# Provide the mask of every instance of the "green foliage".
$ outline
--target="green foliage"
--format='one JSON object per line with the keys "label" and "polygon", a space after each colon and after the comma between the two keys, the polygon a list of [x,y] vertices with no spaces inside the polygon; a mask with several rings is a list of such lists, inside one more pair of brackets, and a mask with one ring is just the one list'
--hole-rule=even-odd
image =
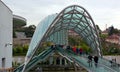
{"label": "green foliage", "polygon": [[35,25],[31,25],[27,27],[24,26],[20,27],[15,26],[13,29],[13,37],[16,38],[15,32],[25,32],[26,36],[28,37],[32,37],[34,32],[36,28],[36,26]]}
{"label": "green foliage", "polygon": [[35,25],[30,25],[29,27],[23,28],[26,30],[24,31],[27,37],[32,37],[36,27]]}
{"label": "green foliage", "polygon": [[85,44],[83,43],[82,42],[81,47],[84,51],[88,51],[89,47]]}
{"label": "green foliage", "polygon": [[26,55],[28,49],[28,45],[22,46],[18,46],[20,45],[16,46],[17,47],[13,48],[13,56],[22,56]]}
{"label": "green foliage", "polygon": [[96,27],[98,31],[99,34],[101,34],[101,30],[97,24]]}
{"label": "green foliage", "polygon": [[115,34],[119,34],[120,32],[118,29],[114,29],[113,33]]}
{"label": "green foliage", "polygon": [[109,36],[113,34],[114,30],[114,27],[112,26],[110,27],[109,28],[108,34]]}
{"label": "green foliage", "polygon": [[120,30],[116,29],[115,30],[113,26],[109,28],[109,34],[108,35],[104,34],[100,34],[101,42],[103,48],[102,51],[103,51],[103,55],[120,55],[120,48],[118,44],[110,43],[111,42],[106,42],[106,38],[113,34],[117,34],[116,35],[120,33]]}
{"label": "green foliage", "polygon": [[22,53],[23,52],[23,48],[19,46],[17,47],[16,48],[16,53]]}
{"label": "green foliage", "polygon": [[71,46],[76,46],[74,45],[79,46],[80,44],[81,39],[79,37],[75,37],[69,36],[68,39],[68,41]]}
{"label": "green foliage", "polygon": [[107,48],[104,52],[104,55],[120,55],[120,49],[116,48],[112,48],[112,47],[108,49]]}
{"label": "green foliage", "polygon": [[23,48],[23,52],[26,53],[27,53],[28,49],[28,45],[24,45]]}
{"label": "green foliage", "polygon": [[15,68],[16,68],[22,64],[18,63],[15,61],[16,62],[12,62],[12,66]]}
{"label": "green foliage", "polygon": [[15,31],[13,29],[13,38],[16,38]]}
{"label": "green foliage", "polygon": [[41,52],[52,45],[54,44],[51,42],[44,42],[43,41],[42,46],[40,49],[39,47],[36,53],[37,54],[41,53]]}
{"label": "green foliage", "polygon": [[106,34],[100,34],[100,37],[105,39],[106,38],[109,36]]}
{"label": "green foliage", "polygon": [[110,27],[109,28],[108,35],[111,36],[109,35],[115,34],[119,34],[120,32],[120,30],[116,29],[112,26]]}
{"label": "green foliage", "polygon": [[17,51],[17,49],[15,48],[13,48],[13,55],[15,55]]}
{"label": "green foliage", "polygon": [[84,41],[79,37],[72,37],[70,36],[68,37],[69,45],[73,46],[77,46],[78,48],[82,48],[84,52],[85,51],[87,53],[92,52],[92,49],[88,46],[86,42]]}
{"label": "green foliage", "polygon": [[110,43],[106,43],[106,44],[105,48],[104,46],[102,50],[104,55],[120,55],[120,50],[119,45]]}

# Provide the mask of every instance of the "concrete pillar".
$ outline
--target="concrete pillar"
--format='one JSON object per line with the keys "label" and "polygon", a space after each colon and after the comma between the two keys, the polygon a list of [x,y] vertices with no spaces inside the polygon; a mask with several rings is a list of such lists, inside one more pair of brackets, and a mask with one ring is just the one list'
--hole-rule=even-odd
{"label": "concrete pillar", "polygon": [[60,65],[62,65],[62,57],[60,57]]}
{"label": "concrete pillar", "polygon": [[77,72],[77,68],[75,64],[75,62],[73,62],[75,70],[75,72]]}
{"label": "concrete pillar", "polygon": [[52,65],[53,63],[53,57],[52,55],[49,59],[49,64]]}
{"label": "concrete pillar", "polygon": [[56,57],[53,58],[54,62],[54,65],[56,65]]}
{"label": "concrete pillar", "polygon": [[65,65],[67,65],[67,60],[65,58]]}

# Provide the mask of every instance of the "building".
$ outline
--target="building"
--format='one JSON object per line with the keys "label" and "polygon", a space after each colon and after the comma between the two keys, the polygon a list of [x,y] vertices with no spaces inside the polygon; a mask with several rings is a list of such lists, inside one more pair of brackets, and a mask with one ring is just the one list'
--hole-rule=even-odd
{"label": "building", "polygon": [[120,36],[116,35],[118,34],[114,34],[112,35],[107,37],[106,40],[106,41],[111,43],[120,44]]}
{"label": "building", "polygon": [[[15,46],[19,45],[24,46],[25,45],[29,45],[29,44],[31,40],[31,38],[27,38],[24,32],[15,32],[16,36],[16,38],[13,38],[13,45]],[[13,25],[17,25],[19,26],[17,27],[26,25],[27,20],[26,19],[22,17],[17,15],[13,15]]]}
{"label": "building", "polygon": [[11,68],[12,66],[12,40],[13,42],[12,37],[12,33],[13,29],[12,31],[13,23],[13,15],[11,10],[0,0],[0,68]]}
{"label": "building", "polygon": [[30,44],[31,38],[14,38],[13,41],[13,45],[15,46],[22,45],[20,46],[29,45]]}
{"label": "building", "polygon": [[108,35],[108,29],[107,29],[101,32],[103,33],[101,34]]}
{"label": "building", "polygon": [[[24,37],[21,35],[20,34],[17,40],[17,38],[13,40],[13,30],[14,24],[22,25],[26,24],[26,21],[28,21],[24,18],[20,16],[14,15],[13,16],[12,10],[8,9],[10,8],[8,7],[0,0],[0,28],[1,26],[0,31],[0,36],[1,34],[0,39],[0,72],[2,68],[3,69],[7,69],[7,70],[11,68],[12,68],[12,57],[13,59],[12,54],[12,48],[14,43],[18,43],[18,45],[20,41],[21,42],[20,45],[21,43],[24,44],[26,43],[29,44],[31,38],[28,38]],[[20,37],[22,36],[22,38]],[[16,42],[13,42],[14,41]]]}
{"label": "building", "polygon": [[79,36],[79,34],[78,34],[74,31],[73,30],[69,30],[69,35],[72,36]]}

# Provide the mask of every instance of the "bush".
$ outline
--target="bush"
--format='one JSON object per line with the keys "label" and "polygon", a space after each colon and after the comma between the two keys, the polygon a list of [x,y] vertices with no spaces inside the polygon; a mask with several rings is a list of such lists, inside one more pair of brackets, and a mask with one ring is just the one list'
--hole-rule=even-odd
{"label": "bush", "polygon": [[13,49],[13,56],[25,56],[28,50],[28,45],[24,45],[26,46],[17,46],[14,48]]}
{"label": "bush", "polygon": [[25,54],[28,50],[28,45],[24,45],[23,47],[23,51]]}

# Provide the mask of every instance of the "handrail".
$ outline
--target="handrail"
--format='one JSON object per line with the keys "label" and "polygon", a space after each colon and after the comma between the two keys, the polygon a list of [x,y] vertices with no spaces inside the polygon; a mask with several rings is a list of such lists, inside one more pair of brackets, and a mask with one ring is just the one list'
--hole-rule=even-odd
{"label": "handrail", "polygon": [[[42,52],[37,56],[32,59],[31,61],[35,61],[39,59],[37,58],[40,57],[40,59],[45,59],[43,58],[46,54],[50,54],[48,53],[54,50],[50,48],[49,48],[47,49]],[[14,70],[14,72],[17,72],[18,69],[21,69],[21,67],[25,64],[23,64],[21,65]],[[27,67],[31,64],[29,63],[28,63]],[[21,72],[20,70],[18,71]]]}
{"label": "handrail", "polygon": [[[98,63],[98,65],[102,67],[107,71],[110,72],[119,72],[115,69],[114,69],[107,65],[103,64],[101,63],[103,62]],[[80,64],[82,64],[81,61],[80,61],[74,57],[76,56],[77,56],[75,53],[70,50],[65,50],[65,52],[60,51],[63,53],[64,53],[68,54],[66,53],[72,54],[70,56],[74,55],[73,59],[74,58],[75,62],[79,65]],[[90,68],[90,71],[95,72],[96,72],[97,69],[91,68]],[[84,57],[82,57],[86,59],[88,58]],[[89,67],[85,67],[88,68],[89,68]],[[62,50],[61,48],[60,50]],[[107,60],[106,62],[108,62]],[[74,53],[74,54],[73,55],[73,53]],[[88,69],[88,70],[89,70],[89,69]]]}
{"label": "handrail", "polygon": [[38,55],[38,56],[34,61],[29,63],[26,67],[28,69],[24,70],[27,71],[37,63],[40,61],[43,61],[47,56],[51,55],[51,54],[54,50],[50,48],[51,49],[46,50],[45,52],[40,55]]}
{"label": "handrail", "polygon": [[103,64],[98,63],[98,65],[99,65],[105,68],[111,72],[119,72],[115,70],[110,68],[110,67],[107,66]]}

